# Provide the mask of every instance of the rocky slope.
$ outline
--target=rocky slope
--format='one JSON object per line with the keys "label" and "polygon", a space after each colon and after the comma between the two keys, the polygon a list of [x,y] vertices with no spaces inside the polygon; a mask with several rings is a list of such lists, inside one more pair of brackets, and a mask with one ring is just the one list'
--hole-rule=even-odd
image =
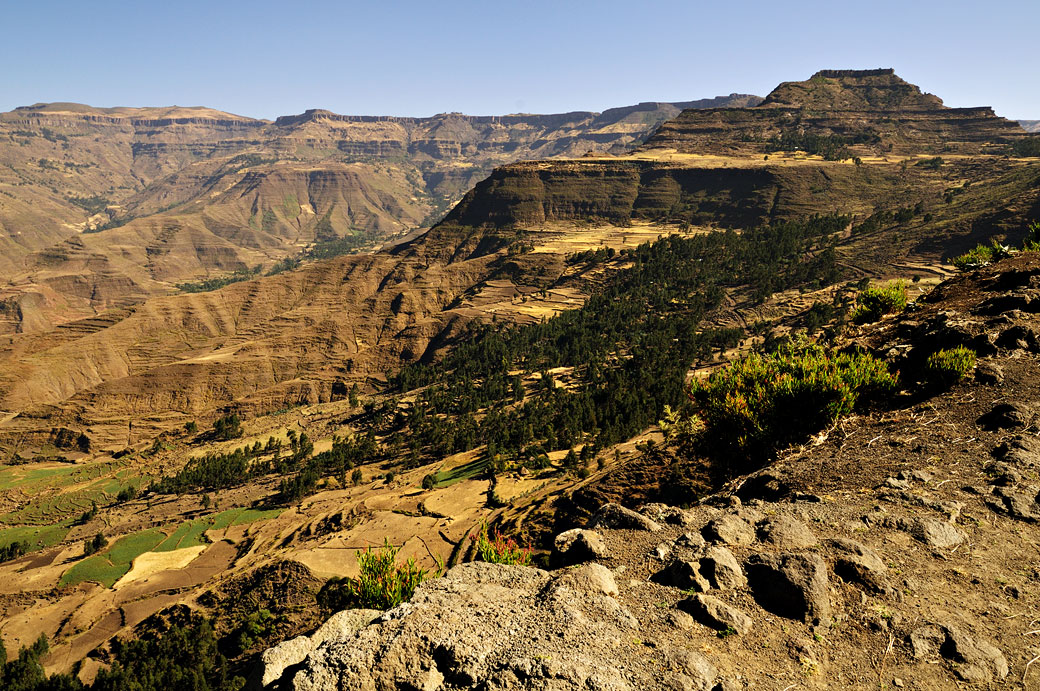
{"label": "rocky slope", "polygon": [[1019,123],[1027,132],[1040,132],[1040,120],[1020,120]]}
{"label": "rocky slope", "polygon": [[909,396],[873,414],[845,420],[805,447],[789,450],[774,464],[685,509],[650,503],[633,510],[606,503],[581,526],[556,536],[552,570],[476,563],[463,564],[420,587],[412,601],[388,612],[343,612],[311,638],[297,638],[264,653],[252,688],[287,689],[642,689],[879,688],[941,689],[962,687],[1030,689],[1040,682],[1035,604],[1040,594],[1036,549],[1040,519],[1040,445],[1032,393],[1038,380],[1040,259],[1031,253],[942,284],[904,316],[865,329],[855,341],[900,365],[907,377],[917,359],[939,347],[970,344],[982,357],[971,379],[944,393]]}

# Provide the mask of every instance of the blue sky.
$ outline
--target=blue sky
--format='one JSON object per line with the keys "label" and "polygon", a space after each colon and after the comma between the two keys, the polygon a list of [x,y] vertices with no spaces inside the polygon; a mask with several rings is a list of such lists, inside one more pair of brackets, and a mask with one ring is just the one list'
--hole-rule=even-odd
{"label": "blue sky", "polygon": [[240,0],[159,2],[7,0],[0,29],[0,111],[40,101],[76,101],[98,106],[203,105],[263,119],[319,107],[350,114],[428,115],[449,111],[483,114],[596,110],[648,100],[688,100],[736,92],[765,94],[780,81],[805,79],[818,69],[894,67],[899,75],[955,106],[992,105],[1001,116],[1040,119],[1040,54],[1035,33],[1040,25],[1040,0],[1010,0],[1000,3],[920,0],[868,2],[628,1],[579,2],[530,0],[357,2]]}

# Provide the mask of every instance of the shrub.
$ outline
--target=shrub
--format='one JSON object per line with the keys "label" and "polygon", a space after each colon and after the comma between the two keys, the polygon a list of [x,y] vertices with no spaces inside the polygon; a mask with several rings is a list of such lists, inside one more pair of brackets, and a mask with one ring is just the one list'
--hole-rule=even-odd
{"label": "shrub", "polygon": [[356,553],[360,572],[358,578],[331,579],[322,589],[318,596],[319,604],[325,609],[335,611],[350,608],[367,608],[388,610],[411,598],[415,589],[427,576],[427,571],[418,567],[412,558],[401,564],[395,563],[399,549],[385,540],[382,547],[374,550],[370,547]]}
{"label": "shrub", "polygon": [[469,536],[475,544],[477,559],[489,563],[515,565],[529,565],[531,560],[531,547],[521,547],[514,539],[503,536],[497,529],[493,531],[493,536],[489,536],[487,522],[482,522],[480,531]]}
{"label": "shrub", "polygon": [[925,378],[927,383],[937,387],[948,388],[965,377],[976,366],[976,355],[974,351],[964,346],[960,346],[950,349],[943,349],[931,354],[928,358],[925,365]]}
{"label": "shrub", "polygon": [[854,323],[869,323],[879,320],[883,315],[901,312],[905,309],[908,301],[907,290],[907,285],[905,281],[897,281],[884,286],[874,286],[865,288],[857,297],[857,306],[852,316]]}
{"label": "shrub", "polygon": [[761,462],[781,448],[804,440],[841,417],[852,413],[863,398],[888,393],[895,389],[898,382],[885,363],[865,353],[832,353],[817,345],[787,343],[770,355],[754,353],[715,372],[706,380],[693,383],[689,394],[706,426],[703,442],[715,455],[741,463]]}
{"label": "shrub", "polygon": [[954,266],[963,271],[975,270],[1011,255],[1014,251],[1009,247],[1005,246],[994,240],[988,245],[979,244],[975,248],[951,260]]}

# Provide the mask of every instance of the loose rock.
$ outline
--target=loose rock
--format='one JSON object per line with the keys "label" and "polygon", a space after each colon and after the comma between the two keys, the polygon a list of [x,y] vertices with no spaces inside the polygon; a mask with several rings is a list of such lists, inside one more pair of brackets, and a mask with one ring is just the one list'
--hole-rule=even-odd
{"label": "loose rock", "polygon": [[790,618],[819,622],[825,621],[830,618],[831,606],[828,591],[827,567],[819,555],[810,553],[799,553],[771,554],[758,553],[750,556],[746,563],[746,573],[753,595],[760,606],[776,614]]}
{"label": "loose rock", "polygon": [[567,565],[609,557],[609,551],[606,546],[601,535],[595,531],[582,529],[572,529],[559,534],[554,541],[553,561],[561,565]]}
{"label": "loose rock", "polygon": [[745,635],[753,625],[753,621],[748,615],[712,596],[703,594],[697,594],[680,602],[678,606],[692,615],[694,619],[712,628],[719,630],[731,628],[741,635]]}
{"label": "loose rock", "polygon": [[734,589],[746,587],[747,583],[746,577],[736,558],[730,550],[721,545],[713,545],[706,550],[705,555],[700,559],[699,571],[713,586],[721,590]]}
{"label": "loose rock", "polygon": [[932,518],[921,518],[912,522],[909,531],[912,536],[925,544],[936,549],[946,549],[954,547],[962,543],[967,537],[965,533],[956,526],[950,523]]}
{"label": "loose rock", "polygon": [[731,545],[745,545],[752,544],[755,540],[755,531],[747,521],[729,514],[724,515],[712,521],[705,526],[702,533],[706,540],[713,542],[719,542]]}
{"label": "loose rock", "polygon": [[851,539],[837,538],[826,542],[835,551],[834,568],[834,573],[844,581],[861,585],[874,592],[883,592],[888,588],[887,577],[888,571],[886,565],[875,552],[864,545]]}
{"label": "loose rock", "polygon": [[783,550],[794,550],[805,549],[816,546],[818,542],[817,538],[803,522],[787,516],[781,516],[767,519],[758,525],[758,535],[762,541]]}
{"label": "loose rock", "polygon": [[630,529],[652,531],[657,531],[662,528],[658,523],[634,511],[621,506],[615,503],[607,503],[602,506],[592,518],[589,525],[591,529],[601,528]]}

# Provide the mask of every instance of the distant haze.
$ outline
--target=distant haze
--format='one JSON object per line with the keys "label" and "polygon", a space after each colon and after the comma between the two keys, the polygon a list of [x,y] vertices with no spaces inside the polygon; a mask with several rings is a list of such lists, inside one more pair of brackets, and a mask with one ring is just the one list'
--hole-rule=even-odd
{"label": "distant haze", "polygon": [[202,105],[238,114],[269,119],[318,107],[341,113],[426,116],[451,110],[469,114],[544,113],[604,109],[621,103],[688,100],[738,92],[765,94],[781,80],[804,79],[819,69],[893,67],[904,78],[958,106],[992,105],[1000,116],[1040,119],[1040,91],[1036,90],[1035,28],[1040,25],[1040,2],[1011,0],[996,10],[966,1],[880,2],[864,5],[805,2],[694,3],[683,0],[635,3],[606,0],[595,5],[537,0],[525,3],[421,2],[410,0],[382,3],[321,0],[289,5],[271,0],[159,3],[128,2],[80,3],[43,1],[8,3],[0,32],[0,111],[37,102],[70,101],[100,106]]}

